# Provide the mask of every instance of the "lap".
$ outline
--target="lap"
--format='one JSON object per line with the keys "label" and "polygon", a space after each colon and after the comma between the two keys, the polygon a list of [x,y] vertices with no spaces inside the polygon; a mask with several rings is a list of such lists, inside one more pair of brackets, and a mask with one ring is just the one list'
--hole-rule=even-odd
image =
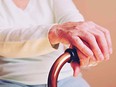
{"label": "lap", "polygon": [[[62,80],[58,81],[58,87],[90,87],[86,81],[80,76],[78,78],[70,77],[66,78]],[[0,87],[48,87],[45,85],[27,85],[20,83],[9,81],[4,80],[0,80]]]}
{"label": "lap", "polygon": [[12,81],[0,80],[0,87],[28,87],[26,85],[19,83],[12,82]]}
{"label": "lap", "polygon": [[43,84],[44,85],[28,85],[17,82],[4,80],[0,80],[0,87],[47,87],[47,86]]}
{"label": "lap", "polygon": [[62,80],[58,82],[58,87],[90,87],[88,83],[80,76],[78,78],[72,77]]}

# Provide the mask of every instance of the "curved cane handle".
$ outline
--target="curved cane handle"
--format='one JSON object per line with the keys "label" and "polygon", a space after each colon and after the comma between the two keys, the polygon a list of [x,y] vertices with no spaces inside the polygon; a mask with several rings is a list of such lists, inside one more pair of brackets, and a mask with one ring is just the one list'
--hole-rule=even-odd
{"label": "curved cane handle", "polygon": [[62,68],[65,64],[65,63],[70,62],[68,63],[72,62],[76,62],[80,64],[80,62],[75,48],[73,49],[67,49],[64,54],[63,54],[56,60],[51,68],[50,73],[49,71],[48,82],[48,87],[57,87],[57,81],[59,73]]}

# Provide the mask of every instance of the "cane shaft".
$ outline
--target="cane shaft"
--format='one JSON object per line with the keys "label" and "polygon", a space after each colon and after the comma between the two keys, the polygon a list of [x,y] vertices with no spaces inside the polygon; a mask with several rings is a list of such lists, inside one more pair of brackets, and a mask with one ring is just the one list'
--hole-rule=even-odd
{"label": "cane shaft", "polygon": [[67,49],[64,54],[61,55],[54,63],[50,71],[48,78],[48,87],[57,87],[57,82],[59,73],[63,66],[68,62],[70,63],[71,62],[78,62],[76,63],[80,64],[79,57],[78,57],[76,49],[75,48],[73,49]]}
{"label": "cane shaft", "polygon": [[57,87],[57,81],[59,73],[61,69],[64,65],[66,63],[70,60],[70,54],[68,53],[66,53],[62,55],[56,60],[57,61],[53,64],[53,68],[52,66],[51,70],[49,74],[48,81],[48,87]]}

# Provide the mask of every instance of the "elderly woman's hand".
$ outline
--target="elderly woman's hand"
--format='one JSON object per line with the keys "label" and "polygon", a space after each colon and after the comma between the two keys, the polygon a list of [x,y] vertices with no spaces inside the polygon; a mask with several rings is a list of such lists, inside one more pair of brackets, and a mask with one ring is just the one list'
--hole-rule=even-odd
{"label": "elderly woman's hand", "polygon": [[[86,61],[84,60],[89,59],[90,62],[90,59],[97,62],[105,60],[108,60],[110,55],[112,52],[112,46],[110,34],[108,30],[92,22],[69,22],[62,24],[58,25],[54,25],[51,29],[49,33],[49,37],[51,44],[59,44],[57,43],[70,44],[72,46],[76,47],[78,51],[77,54],[78,52],[79,57],[82,61],[81,63],[83,66],[83,61]],[[76,66],[75,63],[74,66]]]}

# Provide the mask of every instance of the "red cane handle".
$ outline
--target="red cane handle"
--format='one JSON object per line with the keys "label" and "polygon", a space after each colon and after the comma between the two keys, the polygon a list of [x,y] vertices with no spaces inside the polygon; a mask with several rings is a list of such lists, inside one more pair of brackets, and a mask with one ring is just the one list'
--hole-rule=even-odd
{"label": "red cane handle", "polygon": [[78,57],[76,49],[75,48],[73,49],[67,49],[64,54],[63,54],[56,60],[51,68],[50,73],[49,71],[48,82],[48,87],[57,87],[57,81],[59,73],[63,66],[68,62],[70,63],[71,62],[78,62],[76,63],[80,64],[79,57]]}

